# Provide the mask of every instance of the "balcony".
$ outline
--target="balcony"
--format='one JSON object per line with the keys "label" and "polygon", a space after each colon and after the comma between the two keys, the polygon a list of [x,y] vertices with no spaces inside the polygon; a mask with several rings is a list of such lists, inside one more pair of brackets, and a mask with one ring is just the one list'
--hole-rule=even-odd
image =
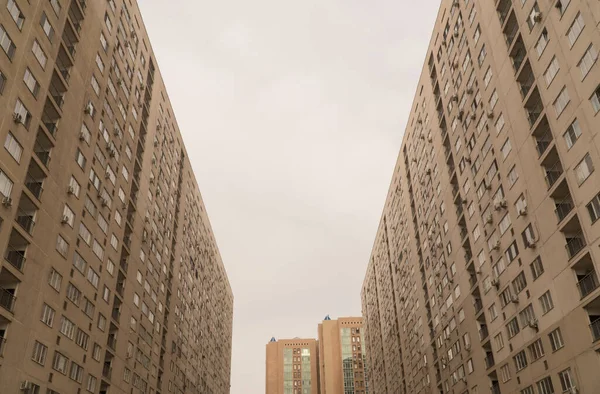
{"label": "balcony", "polygon": [[531,127],[533,127],[537,121],[540,117],[544,109],[543,103],[537,87],[534,87],[532,92],[529,97],[525,105],[526,115],[527,113],[527,118]]}
{"label": "balcony", "polygon": [[500,0],[497,5],[496,12],[497,10],[499,21],[500,19],[500,24],[503,25],[507,18],[511,9],[511,1],[509,0]]}
{"label": "balcony", "polygon": [[566,249],[569,260],[576,256],[586,245],[585,239],[582,233],[574,235],[565,235],[566,243],[565,247]]}
{"label": "balcony", "polygon": [[513,66],[514,72],[516,73],[520,70],[521,66],[527,57],[527,51],[522,38],[519,34],[514,43],[513,47],[509,55]]}
{"label": "balcony", "polygon": [[16,300],[16,296],[15,298],[14,293],[15,289],[12,289],[0,288],[0,307],[1,307],[8,311],[12,313],[14,312],[14,307]]}
{"label": "balcony", "polygon": [[64,45],[67,51],[73,60],[75,58],[77,45],[79,42],[79,38],[77,32],[72,24],[66,23],[63,32],[62,37]]}
{"label": "balcony", "polygon": [[519,33],[519,26],[514,12],[511,12],[505,27],[503,31],[504,37],[508,48],[510,48],[515,39]]}
{"label": "balcony", "polygon": [[550,163],[545,165],[543,164],[544,168],[545,178],[547,185],[548,189],[551,189],[553,185],[557,182],[564,172],[562,165],[559,159],[557,157],[556,161]]}
{"label": "balcony", "polygon": [[579,290],[581,299],[585,298],[588,295],[595,290],[598,286],[598,280],[595,271],[590,271],[587,275],[583,276],[577,275],[578,281],[577,286]]}
{"label": "balcony", "polygon": [[3,353],[5,344],[6,342],[6,338],[0,336],[0,357],[3,357]]}
{"label": "balcony", "polygon": [[18,224],[29,234],[32,235],[35,224],[35,212],[29,212],[18,210],[17,216],[15,219]]}
{"label": "balcony", "polygon": [[57,110],[54,104],[52,104],[50,98],[47,98],[45,104],[41,119],[43,124],[50,134],[56,139],[56,135],[61,117],[60,113]]}
{"label": "balcony", "polygon": [[550,128],[548,121],[545,115],[544,115],[538,125],[533,132],[533,136],[536,144],[536,149],[538,153],[538,157],[540,157],[546,152],[553,141],[553,135]]}
{"label": "balcony", "polygon": [[483,308],[482,300],[478,298],[476,299],[475,299],[473,303],[475,312],[475,314],[478,314]]}
{"label": "balcony", "polygon": [[492,352],[487,352],[485,357],[484,359],[486,367],[486,369],[488,369],[492,368],[495,364],[495,362],[494,357]]}
{"label": "balcony", "polygon": [[26,253],[25,249],[21,249],[14,247],[9,244],[6,251],[4,256],[5,260],[20,271],[22,272],[25,264],[26,259],[25,254]]}
{"label": "balcony", "polygon": [[112,334],[111,333],[108,337],[107,344],[108,347],[114,351],[116,350],[117,340],[116,335]]}
{"label": "balcony", "polygon": [[520,88],[520,92],[524,100],[530,91],[535,82],[535,78],[529,61],[526,61],[525,64],[519,73],[517,78],[517,82],[519,83]]}
{"label": "balcony", "polygon": [[112,366],[109,364],[105,363],[103,367],[102,376],[107,379],[110,380],[112,375]]}
{"label": "balcony", "polygon": [[489,334],[488,329],[486,324],[480,326],[479,333],[480,341],[482,341],[488,338]]}

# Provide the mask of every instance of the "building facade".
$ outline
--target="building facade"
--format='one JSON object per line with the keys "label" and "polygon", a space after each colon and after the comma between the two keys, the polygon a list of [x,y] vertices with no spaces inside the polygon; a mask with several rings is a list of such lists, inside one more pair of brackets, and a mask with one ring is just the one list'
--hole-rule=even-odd
{"label": "building facade", "polygon": [[276,340],[273,337],[266,347],[266,394],[318,394],[319,390],[318,367],[319,363],[318,344],[315,339],[284,339]]}
{"label": "building facade", "polygon": [[596,393],[600,384],[600,291],[598,287],[600,194],[600,175],[593,170],[600,162],[596,137],[600,124],[600,68],[597,61],[600,44],[600,2],[591,0],[549,1],[522,0],[510,1],[442,0],[363,284],[362,299],[370,390],[378,394],[415,393]]}
{"label": "building facade", "polygon": [[319,380],[320,394],[369,394],[366,376],[366,358],[363,346],[364,338],[362,330],[362,318],[353,317],[339,318],[335,321],[327,317],[318,327],[319,363]]}
{"label": "building facade", "polygon": [[233,296],[193,172],[136,2],[119,0],[99,1],[71,0],[6,0],[0,10],[0,134],[5,148],[0,151],[0,246],[3,256],[0,266],[0,391],[8,393],[74,393],[80,390],[95,393],[230,393],[230,376]]}

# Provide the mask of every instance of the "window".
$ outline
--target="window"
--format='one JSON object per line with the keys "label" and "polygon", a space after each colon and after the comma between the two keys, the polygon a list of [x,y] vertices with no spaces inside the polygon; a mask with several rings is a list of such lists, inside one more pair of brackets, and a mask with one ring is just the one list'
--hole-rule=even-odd
{"label": "window", "polygon": [[69,283],[67,287],[67,295],[66,293],[67,298],[71,301],[76,305],[79,306],[80,298],[81,298],[81,294],[80,290],[71,283]]}
{"label": "window", "polygon": [[21,123],[24,127],[28,129],[32,118],[31,114],[25,106],[20,99],[17,99],[15,106],[14,113],[15,118],[16,116],[16,122]]}
{"label": "window", "polygon": [[9,13],[16,24],[19,30],[21,30],[23,26],[25,18],[23,14],[18,6],[15,1],[16,0],[8,0],[7,4],[7,8]]}
{"label": "window", "polygon": [[75,331],[75,324],[63,315],[62,317],[61,315],[61,322],[59,330],[63,335],[72,340],[73,340]]}
{"label": "window", "polygon": [[511,187],[515,184],[518,179],[518,174],[516,169],[516,165],[512,167],[508,174],[507,179],[508,177],[509,186]]}
{"label": "window", "polygon": [[485,59],[487,53],[486,50],[485,43],[482,47],[478,56],[478,63],[479,67],[481,67]]}
{"label": "window", "polygon": [[498,101],[498,94],[496,88],[492,93],[489,102],[491,111],[492,110],[495,108],[495,107]]}
{"label": "window", "polygon": [[532,273],[532,275],[535,281],[539,276],[543,275],[544,270],[541,258],[538,256],[530,265]]}
{"label": "window", "polygon": [[40,20],[40,25],[42,29],[50,41],[52,41],[54,34],[54,30],[52,26],[49,21],[45,12],[43,12],[43,13]]}
{"label": "window", "polygon": [[98,242],[95,238],[92,246],[92,250],[94,254],[99,258],[97,259],[103,260],[104,254],[104,250],[99,242]]}
{"label": "window", "polygon": [[510,214],[508,212],[502,219],[499,224],[499,227],[501,235],[502,235],[510,228],[511,224]]}
{"label": "window", "polygon": [[495,303],[491,303],[493,304],[488,308],[488,310],[490,317],[490,321],[493,321],[498,317],[497,310]]}
{"label": "window", "polygon": [[60,353],[56,352],[55,351],[53,362],[53,369],[63,374],[64,375],[66,375],[67,371],[68,359]]}
{"label": "window", "polygon": [[86,164],[87,160],[83,154],[78,148],[77,150],[76,157],[76,161],[78,165],[79,165],[81,169],[84,169]]}
{"label": "window", "polygon": [[552,394],[554,393],[554,389],[552,383],[551,377],[549,376],[541,380],[536,383],[538,389],[538,393],[541,394]]}
{"label": "window", "polygon": [[582,185],[594,170],[593,163],[588,152],[575,168],[575,174],[579,185]]}
{"label": "window", "polygon": [[481,34],[481,30],[479,25],[477,25],[473,38],[474,44],[475,45],[477,44]]}
{"label": "window", "polygon": [[524,350],[522,350],[514,356],[514,359],[516,371],[519,371],[523,369],[528,366],[526,354]]}
{"label": "window", "polygon": [[13,60],[12,59],[16,50],[16,47],[12,40],[5,30],[3,26],[0,24],[0,45],[9,59]]}
{"label": "window", "polygon": [[534,28],[537,23],[541,20],[541,16],[539,7],[536,1],[533,6],[528,16],[527,21],[528,26],[530,31]]}
{"label": "window", "polygon": [[488,68],[484,77],[484,84],[486,88],[487,88],[491,81],[493,74],[491,67],[488,67]]}
{"label": "window", "polygon": [[526,288],[527,284],[525,275],[523,271],[521,271],[519,275],[514,279],[512,283],[515,294],[518,294]]}
{"label": "window", "polygon": [[549,41],[549,36],[546,28],[544,28],[535,46],[537,54],[538,54],[538,59],[542,55]]}
{"label": "window", "polygon": [[504,161],[508,156],[512,149],[510,139],[507,139],[501,148],[502,158]]}
{"label": "window", "polygon": [[543,345],[541,339],[538,339],[530,345],[528,347],[532,361],[532,362],[537,360],[544,356],[545,352],[544,353]]}
{"label": "window", "polygon": [[557,58],[554,56],[549,65],[544,73],[544,77],[546,82],[546,85],[549,86],[554,79],[558,72],[560,68],[560,66]]}
{"label": "window", "polygon": [[473,242],[476,242],[479,238],[481,236],[481,232],[479,226],[480,225],[476,225],[476,226],[473,231]]}
{"label": "window", "polygon": [[504,346],[503,336],[501,332],[494,337],[494,339],[497,351],[501,350]]}
{"label": "window", "polygon": [[50,0],[50,3],[53,9],[54,13],[58,16],[59,16],[61,10],[61,6],[59,2],[59,0]]}
{"label": "window", "polygon": [[558,9],[562,16],[565,13],[566,9],[570,3],[572,1],[570,0],[561,0],[557,2],[556,3],[555,7]]}
{"label": "window", "polygon": [[79,235],[84,242],[89,246],[91,243],[92,237],[90,232],[83,222],[80,222],[79,231]]}
{"label": "window", "polygon": [[98,288],[99,282],[99,275],[90,267],[89,266],[87,276],[87,280],[96,288]]}
{"label": "window", "polygon": [[107,271],[112,277],[114,274],[114,270],[115,266],[113,262],[109,259],[108,258],[107,265]]}
{"label": "window", "polygon": [[507,382],[511,377],[509,364],[504,364],[500,369],[501,379],[503,383]]}
{"label": "window", "polygon": [[92,354],[92,358],[97,361],[100,361],[101,357],[101,346],[94,342]]}
{"label": "window", "polygon": [[37,341],[34,342],[34,343],[32,355],[32,360],[37,363],[41,365],[44,365],[46,359],[48,347]]}
{"label": "window", "polygon": [[507,330],[509,339],[513,338],[513,337],[519,333],[520,329],[518,321],[516,317],[515,316],[507,325]]}
{"label": "window", "polygon": [[88,378],[86,386],[86,390],[93,393],[96,391],[97,381],[97,380],[94,376],[90,375],[88,375]]}
{"label": "window", "polygon": [[598,52],[592,43],[590,45],[580,60],[578,64],[578,68],[580,69],[582,81],[585,78],[595,63],[598,57]]}
{"label": "window", "polygon": [[4,88],[6,84],[6,77],[0,70],[0,94],[1,96],[4,91]]}
{"label": "window", "polygon": [[99,54],[98,53],[95,60],[96,62],[96,64],[101,73],[103,74],[105,66],[103,61]]}
{"label": "window", "polygon": [[83,367],[80,366],[74,362],[71,363],[70,373],[69,375],[70,379],[75,381],[81,383],[83,379]]}
{"label": "window", "polygon": [[104,51],[106,52],[108,49],[108,43],[106,37],[103,32],[101,32],[100,39],[101,45]]}
{"label": "window", "polygon": [[575,119],[569,126],[566,131],[563,135],[564,138],[568,149],[569,149],[573,146],[580,136],[581,136],[582,132],[577,119]]}
{"label": "window", "polygon": [[570,97],[566,87],[563,87],[563,88],[554,102],[553,105],[555,109],[557,119],[560,116],[570,101]]}
{"label": "window", "polygon": [[520,389],[520,394],[535,394],[534,391],[533,386],[530,385],[525,388],[521,390]]}
{"label": "window", "polygon": [[534,322],[536,322],[536,319],[532,304],[530,304],[522,310],[519,314],[522,326],[525,327]]}
{"label": "window", "polygon": [[87,334],[79,328],[78,327],[75,341],[77,345],[86,350],[87,350],[88,346],[89,339],[89,335]]}
{"label": "window", "polygon": [[575,43],[585,26],[585,22],[581,13],[578,13],[570,27],[567,32],[567,35],[570,46],[572,47]]}
{"label": "window", "polygon": [[98,317],[98,321],[97,326],[101,331],[105,331],[106,325],[106,318],[101,314],[99,314]]}
{"label": "window", "polygon": [[42,68],[43,69],[45,68],[47,61],[47,57],[45,53],[36,39],[33,44],[32,51],[38,62]]}
{"label": "window", "polygon": [[71,227],[73,227],[74,223],[75,215],[68,205],[65,204],[63,211],[62,222],[69,225]]}
{"label": "window", "polygon": [[83,310],[86,315],[92,319],[95,311],[95,307],[93,303],[88,299],[85,296],[84,298],[84,305]]}
{"label": "window", "polygon": [[554,308],[553,302],[550,291],[548,289],[539,299],[542,309],[544,315]]}
{"label": "window", "polygon": [[104,301],[108,303],[109,301],[110,295],[110,291],[108,287],[106,286],[104,286],[103,293],[102,297]]}
{"label": "window", "polygon": [[48,326],[52,328],[55,315],[55,310],[48,305],[44,303],[43,307],[42,308],[42,312],[40,320]]}
{"label": "window", "polygon": [[56,270],[52,269],[50,273],[49,279],[48,281],[49,285],[57,291],[60,291],[60,289],[62,281],[62,277]]}
{"label": "window", "polygon": [[6,140],[4,146],[5,148],[14,159],[19,163],[22,155],[23,149],[22,147],[11,132],[8,132]]}
{"label": "window", "polygon": [[600,111],[600,85],[598,85],[598,86],[595,90],[590,99],[594,112],[597,113]]}
{"label": "window", "polygon": [[1,194],[5,197],[10,197],[12,191],[13,183],[7,176],[4,172],[0,171],[0,194]]}
{"label": "window", "polygon": [[40,86],[38,82],[34,76],[29,68],[26,68],[23,80],[25,84],[34,97],[37,97],[38,91],[39,93]]}
{"label": "window", "polygon": [[548,336],[550,340],[551,346],[553,352],[558,350],[562,348],[564,345],[560,328],[556,328],[558,329],[553,330]]}
{"label": "window", "polygon": [[99,98],[100,92],[100,86],[98,82],[98,81],[94,75],[92,75],[91,80],[91,85],[97,97],[98,96]]}
{"label": "window", "polygon": [[575,382],[571,375],[571,373],[570,368],[567,369],[558,373],[561,386],[562,392],[570,392],[571,388],[575,388]]}
{"label": "window", "polygon": [[505,123],[504,117],[503,114],[500,114],[495,124],[496,132],[499,133],[501,132],[504,127]]}

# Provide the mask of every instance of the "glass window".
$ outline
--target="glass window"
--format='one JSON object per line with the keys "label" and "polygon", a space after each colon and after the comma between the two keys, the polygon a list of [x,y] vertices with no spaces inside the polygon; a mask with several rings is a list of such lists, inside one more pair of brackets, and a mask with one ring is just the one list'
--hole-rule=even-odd
{"label": "glass window", "polygon": [[554,330],[548,335],[550,340],[551,346],[553,352],[558,350],[562,348],[564,344],[560,328],[558,328]]}
{"label": "glass window", "polygon": [[551,378],[550,376],[547,377],[541,380],[536,383],[538,389],[538,393],[541,394],[554,394],[554,390]]}
{"label": "glass window", "polygon": [[594,167],[589,153],[587,153],[581,161],[577,165],[575,168],[575,174],[579,185],[583,184],[594,170]]}
{"label": "glass window", "polygon": [[553,104],[553,105],[555,109],[557,119],[558,118],[570,102],[570,97],[568,91],[566,87],[563,87],[563,88],[557,97]]}
{"label": "glass window", "polygon": [[16,50],[16,47],[12,40],[5,30],[3,26],[0,23],[0,45],[9,59],[12,59]]}
{"label": "glass window", "polygon": [[535,46],[537,54],[538,54],[538,58],[541,56],[545,49],[549,41],[549,36],[546,28],[544,28]]}
{"label": "glass window", "polygon": [[43,69],[45,68],[47,61],[47,57],[45,53],[36,39],[33,44],[32,51],[38,62],[42,68]]}
{"label": "glass window", "polygon": [[595,63],[598,57],[598,52],[592,43],[590,45],[580,60],[578,64],[578,68],[580,69],[582,81],[585,78]]}
{"label": "glass window", "polygon": [[43,12],[40,21],[40,25],[42,29],[51,42],[54,36],[54,29],[50,23],[47,16],[45,12]]}
{"label": "glass window", "polygon": [[567,36],[571,47],[573,46],[581,33],[585,26],[585,22],[581,13],[578,13],[570,27],[567,32]]}
{"label": "glass window", "polygon": [[5,148],[14,159],[19,163],[22,155],[23,149],[19,142],[17,140],[11,132],[8,132],[6,140],[4,146]]}
{"label": "glass window", "polygon": [[8,0],[7,4],[7,8],[9,13],[16,24],[19,30],[21,30],[23,26],[25,19],[25,17],[16,3],[15,0]]}
{"label": "glass window", "polygon": [[540,302],[542,309],[544,315],[554,308],[553,302],[550,291],[548,290],[539,298],[539,302]]}
{"label": "glass window", "polygon": [[581,136],[582,132],[577,119],[575,119],[569,126],[566,131],[563,135],[564,138],[568,149],[569,149],[573,146],[580,136]]}
{"label": "glass window", "polygon": [[557,58],[554,56],[544,73],[544,77],[546,82],[546,86],[550,86],[550,85],[554,79],[558,72],[560,68],[560,66]]}

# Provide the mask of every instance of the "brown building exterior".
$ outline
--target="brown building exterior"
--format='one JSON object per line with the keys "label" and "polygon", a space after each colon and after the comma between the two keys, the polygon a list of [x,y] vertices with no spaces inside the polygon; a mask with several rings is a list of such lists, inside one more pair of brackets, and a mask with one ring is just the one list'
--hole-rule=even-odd
{"label": "brown building exterior", "polygon": [[318,371],[319,367],[318,344],[315,339],[299,339],[301,338],[277,340],[273,337],[266,347],[266,394],[318,394],[319,390]]}
{"label": "brown building exterior", "polygon": [[328,315],[318,327],[319,361],[319,380],[320,394],[369,394],[366,376],[366,368],[365,355],[363,346],[364,338],[362,331],[362,317],[348,317],[331,320]]}
{"label": "brown building exterior", "polygon": [[0,132],[4,147],[0,152],[0,246],[3,258],[0,264],[0,392],[5,393],[130,393],[229,393],[233,296],[192,169],[136,2],[119,0],[97,1],[71,0],[7,0],[0,9]]}
{"label": "brown building exterior", "polygon": [[600,260],[600,174],[593,169],[600,164],[596,135],[600,127],[600,67],[597,60],[600,43],[600,2],[592,0],[514,1],[446,0],[442,1],[413,104],[362,289],[362,299],[370,390],[378,394],[417,393],[597,393],[600,386],[600,293],[597,268]]}

